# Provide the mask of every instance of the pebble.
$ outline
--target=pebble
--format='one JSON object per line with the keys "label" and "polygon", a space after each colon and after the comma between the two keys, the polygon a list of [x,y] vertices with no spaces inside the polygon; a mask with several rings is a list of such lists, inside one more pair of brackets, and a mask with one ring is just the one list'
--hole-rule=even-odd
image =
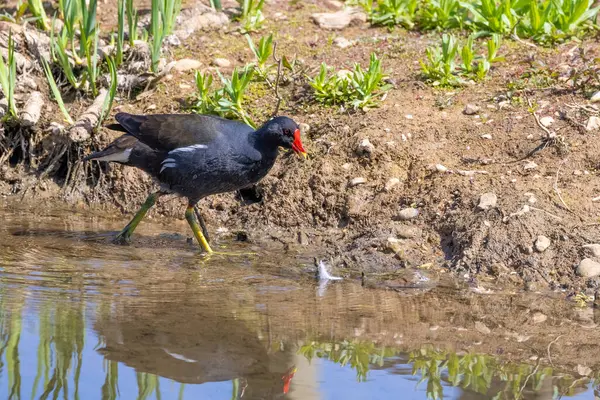
{"label": "pebble", "polygon": [[537,312],[533,314],[532,319],[533,323],[536,324],[542,323],[546,321],[548,317],[544,314],[540,312]]}
{"label": "pebble", "polygon": [[344,5],[345,4],[340,1],[336,0],[326,0],[324,3],[326,7],[332,9],[337,10],[342,9]]}
{"label": "pebble", "polygon": [[475,329],[479,332],[486,335],[491,333],[491,330],[483,323],[479,321],[478,321],[476,322],[475,323]]}
{"label": "pebble", "polygon": [[422,234],[422,231],[418,228],[414,226],[408,225],[404,225],[404,224],[394,228],[394,233],[399,237],[403,239],[412,239]]}
{"label": "pebble", "polygon": [[529,161],[523,166],[524,170],[533,170],[537,168],[538,166],[535,162],[531,161]]}
{"label": "pebble", "polygon": [[554,122],[554,118],[550,116],[546,116],[541,118],[540,117],[540,122],[543,126],[547,128],[551,126]]}
{"label": "pebble", "polygon": [[353,178],[350,182],[350,187],[354,187],[366,183],[366,179],[363,177],[355,177],[357,178]]}
{"label": "pebble", "polygon": [[227,68],[231,66],[231,61],[225,58],[215,58],[212,63],[214,66],[222,68]]}
{"label": "pebble", "polygon": [[353,43],[347,39],[343,37],[338,37],[333,40],[333,44],[338,47],[342,49],[352,46]]}
{"label": "pebble", "polygon": [[401,251],[401,242],[399,239],[392,237],[388,237],[386,244],[386,248],[390,251],[396,254],[397,253]]}
{"label": "pebble", "polygon": [[485,193],[480,196],[480,198],[479,203],[477,207],[481,210],[487,210],[493,208],[495,208],[497,203],[497,197],[495,193],[494,193],[488,192],[490,193]]}
{"label": "pebble", "polygon": [[400,179],[396,178],[390,178],[386,183],[384,188],[386,192],[389,192],[400,183]]}
{"label": "pebble", "polygon": [[181,41],[177,35],[169,35],[163,39],[163,43],[168,45],[171,46],[177,47],[181,45]]}
{"label": "pebble", "polygon": [[467,104],[463,112],[466,115],[474,115],[478,113],[480,109],[480,107],[476,105],[472,104]]}
{"label": "pebble", "polygon": [[600,244],[587,244],[582,246],[585,249],[589,250],[594,257],[596,257],[600,258]]}
{"label": "pebble", "polygon": [[592,370],[590,367],[578,364],[576,368],[577,372],[580,376],[586,376],[586,377],[592,374],[593,371]]}
{"label": "pebble", "polygon": [[600,118],[596,116],[593,116],[589,117],[586,123],[585,129],[588,131],[591,131],[596,130],[600,128]]}
{"label": "pebble", "polygon": [[439,172],[445,173],[446,172],[449,170],[448,168],[441,164],[436,164],[435,169]]}
{"label": "pebble", "polygon": [[177,61],[173,67],[176,71],[181,72],[186,72],[192,70],[198,69],[202,66],[201,62],[197,60],[185,58],[186,59],[181,59]]}
{"label": "pebble", "polygon": [[535,249],[539,252],[543,252],[550,246],[551,242],[549,238],[545,236],[541,235],[537,237],[537,238],[534,245],[535,245]]}
{"label": "pebble", "polygon": [[301,132],[301,136],[306,136],[310,131],[310,125],[306,123],[300,123],[299,126]]}
{"label": "pebble", "polygon": [[577,275],[588,278],[594,277],[600,275],[600,263],[590,258],[584,258],[580,263],[577,269]]}
{"label": "pebble", "polygon": [[590,101],[593,103],[600,102],[600,91],[599,91],[597,92],[596,92],[591,96]]}
{"label": "pebble", "polygon": [[416,218],[419,214],[419,212],[416,208],[408,207],[410,208],[405,208],[400,211],[398,215],[398,217],[402,220],[408,220]]}
{"label": "pebble", "polygon": [[356,151],[358,155],[365,156],[370,156],[373,152],[375,150],[375,146],[370,142],[368,138],[365,138],[360,141]]}
{"label": "pebble", "polygon": [[187,90],[192,88],[192,86],[188,84],[184,83],[181,83],[178,85],[180,89]]}
{"label": "pebble", "polygon": [[311,16],[314,22],[322,28],[334,30],[342,29],[353,23],[363,23],[367,21],[367,15],[358,9],[354,8],[346,8],[346,9],[331,13],[316,13]]}
{"label": "pebble", "polygon": [[483,139],[491,140],[492,139],[492,135],[490,134],[484,134],[480,136]]}

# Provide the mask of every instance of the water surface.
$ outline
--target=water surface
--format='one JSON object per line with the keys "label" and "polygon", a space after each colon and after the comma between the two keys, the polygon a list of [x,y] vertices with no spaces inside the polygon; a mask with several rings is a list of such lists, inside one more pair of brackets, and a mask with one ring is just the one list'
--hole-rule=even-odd
{"label": "water surface", "polygon": [[[15,211],[3,213],[0,234],[0,398],[15,399],[415,399],[437,398],[468,399],[508,398],[547,399],[565,397],[592,399],[599,394],[594,379],[597,371],[564,358],[545,359],[543,351],[553,336],[532,325],[528,335],[504,340],[502,329],[518,332],[523,306],[513,296],[477,295],[463,288],[440,287],[429,290],[378,290],[361,287],[360,283],[347,280],[319,288],[312,278],[310,257],[261,251],[248,244],[227,243],[228,252],[257,251],[258,255],[219,256],[206,260],[183,238],[161,234],[163,228],[146,228],[136,247],[109,244],[114,224],[59,212],[42,218]],[[492,333],[472,328],[474,319],[486,318]],[[565,306],[566,320],[577,321],[577,311]],[[503,313],[514,313],[515,323],[492,323],[506,317]],[[556,322],[557,330],[567,325]]]}

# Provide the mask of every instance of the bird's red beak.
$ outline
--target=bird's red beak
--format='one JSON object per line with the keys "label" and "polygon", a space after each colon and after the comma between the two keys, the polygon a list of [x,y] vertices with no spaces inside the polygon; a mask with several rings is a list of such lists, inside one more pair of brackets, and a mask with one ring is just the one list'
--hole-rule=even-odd
{"label": "bird's red beak", "polygon": [[294,133],[294,140],[292,144],[292,149],[295,153],[307,158],[307,154],[303,147],[303,146],[300,139],[301,133],[299,129],[296,129]]}

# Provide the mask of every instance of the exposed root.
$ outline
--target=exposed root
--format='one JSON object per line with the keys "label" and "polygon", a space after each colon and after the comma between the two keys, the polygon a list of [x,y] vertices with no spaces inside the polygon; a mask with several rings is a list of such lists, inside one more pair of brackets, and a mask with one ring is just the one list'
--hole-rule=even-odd
{"label": "exposed root", "polygon": [[108,93],[106,89],[101,89],[99,94],[96,98],[91,106],[79,117],[74,126],[69,129],[69,138],[72,142],[79,143],[89,139],[95,126],[98,124],[104,101]]}
{"label": "exposed root", "polygon": [[25,127],[32,127],[36,125],[41,117],[41,113],[44,102],[43,97],[41,92],[33,91],[26,102],[24,107],[20,114],[20,120],[21,124]]}

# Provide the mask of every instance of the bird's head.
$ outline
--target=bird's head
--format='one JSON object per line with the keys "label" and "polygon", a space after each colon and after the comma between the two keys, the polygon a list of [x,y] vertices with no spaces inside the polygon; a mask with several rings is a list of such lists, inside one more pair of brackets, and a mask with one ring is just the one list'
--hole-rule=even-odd
{"label": "bird's head", "polygon": [[301,135],[299,126],[295,121],[290,118],[284,116],[280,116],[272,119],[265,124],[262,129],[266,131],[265,133],[274,139],[278,146],[292,150],[297,154],[306,158],[307,154],[303,147],[300,136]]}

